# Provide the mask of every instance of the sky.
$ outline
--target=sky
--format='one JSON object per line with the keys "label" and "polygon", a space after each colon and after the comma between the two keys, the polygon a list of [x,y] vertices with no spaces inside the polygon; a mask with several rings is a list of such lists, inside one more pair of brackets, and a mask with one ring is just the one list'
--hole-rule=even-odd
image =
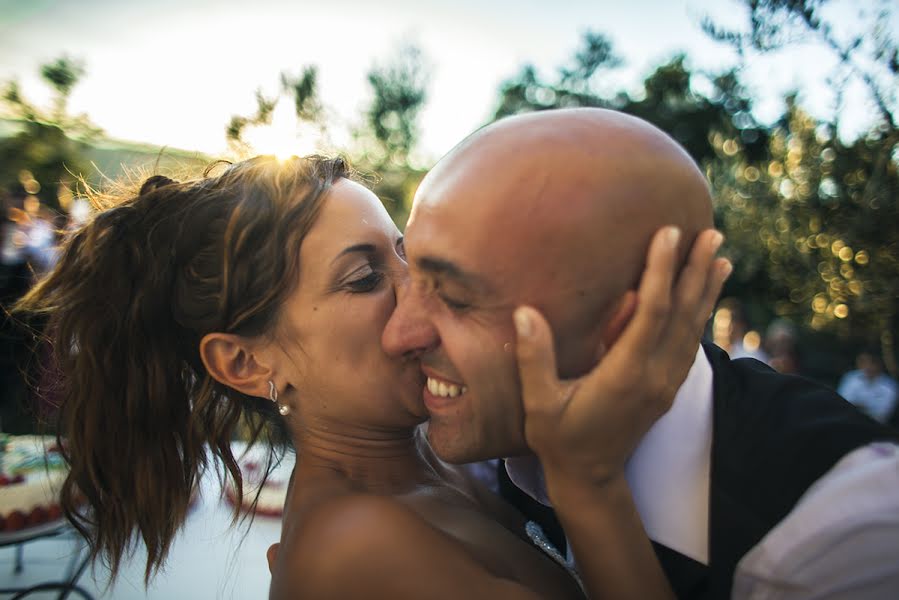
{"label": "sky", "polygon": [[[255,109],[254,90],[277,93],[281,71],[298,74],[306,64],[318,66],[320,97],[327,108],[333,144],[348,143],[350,130],[360,124],[370,95],[365,74],[373,65],[387,61],[402,44],[414,43],[422,49],[430,71],[427,102],[420,117],[419,162],[431,163],[489,118],[495,108],[500,84],[530,62],[548,78],[573,55],[586,29],[607,34],[626,64],[598,86],[602,89],[635,91],[646,75],[678,52],[687,52],[691,69],[720,70],[737,63],[735,51],[706,37],[698,23],[706,15],[727,26],[745,25],[745,12],[735,0],[439,0],[243,0],[0,0],[0,82],[17,78],[26,96],[42,104],[50,94],[38,76],[39,65],[65,54],[83,61],[87,72],[70,97],[70,111],[85,113],[111,137],[217,154],[226,152],[225,126],[233,114],[251,115]],[[756,99],[756,116],[764,122],[781,115],[784,94],[794,88],[814,115],[826,117],[833,112],[834,94],[825,77],[836,61],[819,48],[804,46],[778,55],[754,59],[746,66],[744,78]],[[857,85],[848,92],[842,119],[846,135],[854,135],[869,125],[873,106]],[[851,27],[859,5],[879,3],[836,0],[831,13],[842,26]],[[295,141],[299,154],[314,140]]]}

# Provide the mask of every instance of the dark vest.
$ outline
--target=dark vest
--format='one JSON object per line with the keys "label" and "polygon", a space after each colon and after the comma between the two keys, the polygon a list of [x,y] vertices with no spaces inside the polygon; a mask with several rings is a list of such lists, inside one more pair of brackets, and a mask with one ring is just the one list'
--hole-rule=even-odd
{"label": "dark vest", "polygon": [[[709,566],[702,565],[668,548],[654,543],[657,555],[678,597],[694,599],[721,599],[729,597],[737,564],[765,535],[787,516],[807,489],[850,451],[876,441],[899,442],[899,432],[869,419],[830,389],[800,377],[779,374],[761,362],[751,359],[731,360],[723,350],[705,342],[703,347],[713,369],[713,429],[709,510]],[[513,498],[521,507],[521,497]]]}

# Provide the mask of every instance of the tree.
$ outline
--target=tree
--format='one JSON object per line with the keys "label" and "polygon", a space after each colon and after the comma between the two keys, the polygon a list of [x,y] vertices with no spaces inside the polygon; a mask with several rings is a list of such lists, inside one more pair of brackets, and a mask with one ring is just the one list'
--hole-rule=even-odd
{"label": "tree", "polygon": [[561,66],[554,82],[542,81],[533,64],[525,64],[517,75],[505,81],[500,88],[498,105],[492,118],[497,119],[507,116],[531,111],[570,107],[610,107],[613,102],[595,93],[593,83],[604,71],[611,70],[621,65],[623,61],[614,54],[611,41],[601,33],[588,31],[583,34],[581,46],[574,54],[569,64]]}
{"label": "tree", "polygon": [[85,72],[83,64],[79,61],[63,56],[50,63],[41,66],[41,76],[52,85],[57,92],[54,113],[54,118],[58,121],[65,117],[67,104],[71,91]]}
{"label": "tree", "polygon": [[773,130],[767,156],[760,160],[747,159],[739,146],[733,143],[714,171],[713,184],[719,192],[718,212],[730,234],[729,246],[747,252],[753,244],[765,250],[769,276],[774,286],[776,311],[818,330],[832,331],[850,342],[880,341],[887,369],[897,375],[895,341],[899,308],[899,234],[892,225],[899,215],[897,169],[896,87],[899,70],[896,41],[889,36],[890,9],[886,2],[864,30],[840,37],[835,27],[823,18],[824,0],[742,0],[750,22],[741,32],[716,26],[709,18],[702,25],[713,38],[732,45],[745,57],[750,53],[771,53],[801,41],[813,41],[832,51],[838,60],[837,72],[831,77],[840,93],[852,78],[863,83],[876,109],[876,119],[867,134],[849,143],[838,138],[840,107],[829,122],[818,122],[798,107],[794,96],[787,99],[787,112]]}
{"label": "tree", "polygon": [[[366,77],[373,91],[371,103],[364,112],[364,125],[353,132],[356,144],[349,152],[350,162],[368,178],[376,194],[380,197],[398,225],[402,227],[406,220],[414,191],[425,170],[410,165],[410,158],[418,138],[418,116],[426,100],[427,68],[421,52],[416,46],[402,46],[386,63],[374,65]],[[318,71],[314,65],[304,66],[299,75],[281,72],[279,96],[268,97],[259,89],[256,93],[256,111],[250,115],[233,115],[224,131],[230,146],[240,155],[255,151],[249,138],[255,127],[279,128],[272,121],[283,115],[279,103],[287,99],[292,100],[297,127],[310,126],[315,129],[317,138],[327,138],[327,109],[318,96]],[[287,132],[288,139],[296,132]]]}
{"label": "tree", "polygon": [[270,126],[276,108],[279,102],[286,97],[292,99],[298,123],[303,123],[312,126],[324,135],[326,129],[323,119],[323,108],[318,96],[318,70],[314,65],[306,65],[300,75],[294,76],[285,71],[280,74],[280,87],[279,94],[272,97],[266,96],[260,88],[255,91],[256,112],[250,116],[233,115],[225,129],[226,138],[231,148],[239,154],[247,154],[254,150],[246,138],[247,128]]}
{"label": "tree", "polygon": [[271,116],[277,103],[277,98],[269,98],[265,96],[260,88],[255,91],[255,98],[257,106],[256,111],[252,116],[233,115],[225,129],[226,138],[231,146],[236,149],[247,150],[247,144],[244,139],[245,130],[249,126],[254,126],[269,125],[271,121]]}
{"label": "tree", "polygon": [[852,78],[862,82],[877,108],[879,116],[887,127],[895,131],[896,77],[899,72],[899,45],[890,35],[891,28],[892,6],[884,0],[879,1],[881,7],[872,18],[865,18],[865,10],[859,13],[865,23],[862,30],[841,36],[833,23],[827,21],[822,13],[829,0],[737,0],[747,9],[748,27],[743,30],[733,30],[716,25],[708,16],[702,20],[702,27],[713,39],[730,44],[744,57],[750,52],[765,53],[777,52],[787,46],[805,42],[817,43],[830,51],[838,60],[838,67],[833,79],[840,87],[845,87]]}
{"label": "tree", "polygon": [[40,67],[41,76],[55,91],[51,111],[43,110],[27,100],[15,79],[6,83],[2,97],[5,110],[21,123],[22,129],[15,135],[0,142],[0,180],[5,189],[18,188],[24,172],[32,176],[27,180],[37,182],[35,194],[43,204],[55,210],[66,209],[63,205],[70,196],[73,179],[86,172],[82,157],[86,143],[97,137],[101,132],[86,115],[70,115],[67,110],[68,98],[86,71],[80,61],[64,56]]}
{"label": "tree", "polygon": [[374,65],[366,76],[374,96],[367,112],[367,123],[380,147],[383,165],[403,166],[407,164],[419,134],[417,119],[426,99],[427,73],[421,50],[414,45],[405,45],[400,48],[388,62]]}
{"label": "tree", "polygon": [[318,78],[318,72],[316,66],[306,66],[300,75],[293,76],[286,72],[281,72],[281,79],[282,89],[290,91],[294,99],[296,117],[303,120],[313,122],[320,122],[323,108],[318,96],[317,84]]}
{"label": "tree", "polygon": [[560,70],[560,86],[573,91],[580,87],[582,92],[589,92],[591,88],[591,82],[596,72],[605,69],[610,69],[620,66],[624,61],[614,53],[612,42],[605,36],[600,33],[588,30],[583,34],[582,46],[575,54],[571,66],[563,66]]}
{"label": "tree", "polygon": [[584,34],[581,44],[568,65],[560,67],[555,82],[542,81],[533,65],[525,65],[518,74],[501,85],[498,106],[494,114],[495,119],[528,111],[570,107],[601,107],[619,110],[651,122],[677,139],[699,164],[718,158],[710,140],[718,132],[729,137],[740,136],[748,151],[758,153],[765,147],[765,130],[757,124],[751,114],[752,103],[734,70],[718,75],[699,74],[709,80],[713,93],[709,98],[695,92],[692,83],[696,75],[687,67],[685,55],[677,55],[648,75],[644,81],[642,94],[635,98],[622,91],[611,97],[603,97],[596,92],[593,83],[604,72],[610,71],[623,64],[615,54],[610,43],[602,34],[588,31]]}
{"label": "tree", "polygon": [[420,49],[413,45],[402,45],[385,63],[376,63],[366,75],[372,94],[371,102],[365,112],[365,125],[355,132],[358,152],[353,161],[364,170],[373,173],[373,190],[382,199],[398,226],[402,228],[406,222],[415,190],[426,171],[412,163],[411,158],[419,137],[418,118],[427,98],[428,70],[427,62]]}

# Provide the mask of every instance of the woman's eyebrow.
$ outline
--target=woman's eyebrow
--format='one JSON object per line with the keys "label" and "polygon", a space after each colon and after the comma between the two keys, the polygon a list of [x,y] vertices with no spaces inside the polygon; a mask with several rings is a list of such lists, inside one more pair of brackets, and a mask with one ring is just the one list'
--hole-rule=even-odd
{"label": "woman's eyebrow", "polygon": [[332,264],[345,255],[355,253],[364,253],[368,254],[376,252],[376,247],[374,244],[366,243],[361,243],[350,246],[344,249],[333,259]]}

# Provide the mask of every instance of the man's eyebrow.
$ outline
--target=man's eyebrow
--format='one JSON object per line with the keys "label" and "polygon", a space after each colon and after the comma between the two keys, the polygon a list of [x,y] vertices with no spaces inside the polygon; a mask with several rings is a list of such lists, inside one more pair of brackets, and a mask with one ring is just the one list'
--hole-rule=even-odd
{"label": "man's eyebrow", "polygon": [[434,275],[440,275],[452,279],[457,283],[471,289],[482,291],[488,291],[490,287],[485,280],[477,275],[467,272],[454,263],[443,259],[425,256],[417,259],[416,262],[419,268]]}
{"label": "man's eyebrow", "polygon": [[374,244],[366,243],[360,243],[348,247],[344,249],[336,256],[332,262],[332,264],[345,255],[355,253],[373,253],[377,250]]}

